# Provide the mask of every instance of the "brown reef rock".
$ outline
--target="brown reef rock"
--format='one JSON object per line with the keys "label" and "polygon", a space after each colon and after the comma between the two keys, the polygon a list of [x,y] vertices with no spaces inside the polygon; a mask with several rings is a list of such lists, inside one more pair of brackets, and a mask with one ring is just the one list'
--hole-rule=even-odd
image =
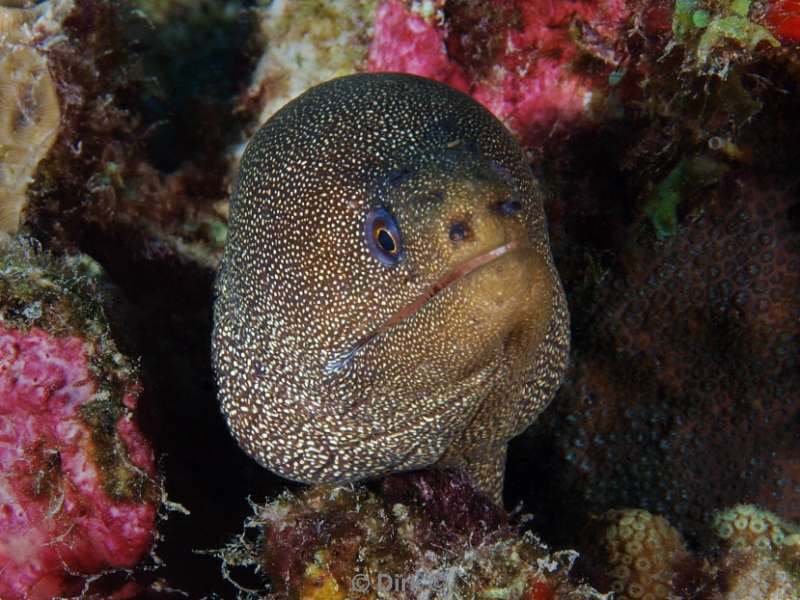
{"label": "brown reef rock", "polygon": [[738,502],[755,503],[790,519],[800,519],[800,460],[797,435],[800,411],[796,390],[800,389],[800,242],[798,185],[742,173],[727,175],[718,185],[700,190],[675,234],[661,241],[644,228],[619,252],[617,269],[603,278],[595,289],[594,303],[576,319],[574,369],[545,417],[546,426],[529,432],[528,445],[530,478],[549,482],[530,497],[534,505],[571,499],[578,512],[633,505],[667,516],[684,534],[697,535],[712,512]]}
{"label": "brown reef rock", "polygon": [[[508,516],[469,484],[467,477],[457,472],[439,470],[395,475],[384,479],[375,493],[363,486],[314,486],[297,497],[288,493],[258,509],[250,527],[263,527],[263,538],[248,547],[240,540],[219,553],[226,565],[259,563],[273,585],[269,598],[297,598],[323,600],[382,598],[502,598],[532,600],[600,599],[607,597],[569,577],[570,568],[577,555],[574,551],[552,552],[530,532],[521,535]],[[253,590],[253,597],[264,597]]]}

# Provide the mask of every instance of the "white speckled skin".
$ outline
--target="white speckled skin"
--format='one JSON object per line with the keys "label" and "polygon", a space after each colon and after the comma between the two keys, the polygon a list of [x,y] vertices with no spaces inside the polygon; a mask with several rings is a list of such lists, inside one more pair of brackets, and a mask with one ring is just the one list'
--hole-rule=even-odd
{"label": "white speckled skin", "polygon": [[[346,76],[317,86],[285,106],[254,136],[244,154],[231,204],[229,237],[218,278],[214,318],[213,357],[222,408],[232,432],[244,449],[264,466],[287,478],[313,483],[353,480],[432,465],[465,467],[479,486],[499,500],[507,441],[530,424],[550,400],[561,379],[567,359],[569,319],[562,289],[550,253],[540,189],[514,139],[488,111],[464,94],[427,79],[397,73]],[[366,214],[378,205],[392,212],[403,235],[405,258],[389,267],[374,258],[363,237]],[[512,240],[520,248],[477,269],[444,288],[412,315],[374,335],[390,318],[453,269]],[[464,224],[468,235],[455,241],[449,233],[454,222]],[[522,207],[512,215],[497,208],[512,198]]]}

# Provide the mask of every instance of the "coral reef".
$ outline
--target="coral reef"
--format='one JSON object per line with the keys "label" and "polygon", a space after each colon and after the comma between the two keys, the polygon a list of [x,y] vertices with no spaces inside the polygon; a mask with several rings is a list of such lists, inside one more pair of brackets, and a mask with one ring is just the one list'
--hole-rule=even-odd
{"label": "coral reef", "polygon": [[473,95],[530,145],[537,144],[567,123],[593,121],[617,112],[614,85],[626,69],[625,37],[633,11],[623,0],[598,3],[524,2],[488,2],[484,0],[464,2],[404,2],[400,0],[345,0],[335,3],[304,3],[299,11],[287,2],[274,2],[259,10],[261,34],[267,46],[241,105],[258,115],[257,124],[263,123],[280,106],[309,87],[330,78],[362,70],[407,72],[437,79]]}
{"label": "coral reef", "polygon": [[800,587],[797,583],[797,579],[780,566],[780,564],[757,552],[745,552],[739,551],[730,553],[718,564],[721,572],[720,577],[724,582],[719,586],[725,592],[719,591],[715,594],[708,593],[704,597],[714,600],[721,598],[725,600],[795,600],[800,594]]}
{"label": "coral reef", "polygon": [[[193,520],[182,517],[159,521],[159,533],[164,539],[157,552],[169,571],[137,578],[137,584],[162,575],[155,588],[183,588],[196,597],[229,589],[215,571],[196,567],[206,559],[193,555],[193,549],[210,546],[225,532],[233,530],[247,509],[246,494],[265,493],[274,482],[246,462],[225,431],[214,398],[209,362],[209,310],[214,270],[227,233],[225,207],[218,204],[226,195],[231,144],[241,139],[240,124],[233,105],[244,86],[239,77],[252,69],[253,57],[247,56],[253,25],[241,2],[150,2],[132,3],[101,0],[76,0],[72,2],[40,2],[34,10],[46,13],[59,5],[66,10],[51,42],[41,48],[61,109],[58,131],[47,155],[40,162],[24,195],[14,197],[27,205],[21,224],[53,253],[80,253],[91,256],[117,285],[115,300],[107,307],[114,340],[125,355],[141,357],[137,375],[143,382],[136,409],[137,422],[157,450],[169,497],[189,507]],[[197,528],[194,518],[211,525]],[[90,589],[104,586],[105,576]]]}
{"label": "coral reef", "polygon": [[[524,498],[538,515],[552,515],[553,526],[568,509],[579,524],[587,512],[632,505],[664,515],[690,542],[703,535],[709,514],[737,502],[754,502],[793,520],[800,512],[800,479],[795,432],[798,415],[798,323],[789,316],[798,311],[797,177],[791,166],[798,160],[796,111],[799,85],[795,52],[765,40],[751,48],[733,36],[710,48],[707,62],[699,64],[696,52],[705,27],[703,19],[681,38],[673,30],[676,13],[637,12],[641,35],[627,37],[628,69],[620,84],[624,118],[606,121],[601,129],[573,131],[573,138],[547,143],[534,154],[542,157],[542,171],[554,175],[556,201],[548,208],[554,249],[573,313],[573,371],[542,422],[510,451],[510,481],[548,481],[538,490],[511,488],[511,498]],[[574,545],[581,527],[550,526],[544,517],[542,533],[550,542]],[[709,21],[726,18],[746,4],[693,5],[686,15],[705,9]],[[765,24],[761,4],[745,11],[748,22]]]}
{"label": "coral reef", "polygon": [[[243,535],[215,553],[223,562],[223,571],[243,565],[262,569],[272,583],[267,598],[314,598],[318,600],[337,600],[347,598],[515,598],[544,600],[610,597],[596,590],[610,590],[618,600],[692,598],[699,600],[790,600],[800,594],[800,537],[790,533],[798,527],[751,505],[739,505],[715,515],[713,526],[724,542],[690,550],[677,530],[664,518],[639,509],[613,509],[594,519],[584,532],[580,557],[573,551],[551,552],[531,531],[519,535],[519,523],[475,492],[463,476],[455,472],[435,471],[388,476],[375,490],[362,486],[317,486],[297,496],[287,493],[262,507],[256,506]],[[265,592],[250,587],[246,597],[262,598]],[[766,547],[759,539],[766,531],[772,541]],[[590,584],[576,583],[584,575]]]}
{"label": "coral reef", "polygon": [[777,47],[781,44],[764,25],[751,19],[751,0],[733,0],[721,3],[701,2],[694,0],[680,0],[676,2],[673,14],[672,29],[676,41],[684,45],[687,65],[691,65],[703,72],[715,74],[725,78],[732,63],[745,63],[754,57],[753,51],[763,42],[773,47]]}
{"label": "coral reef", "polygon": [[[158,103],[155,89],[177,79],[173,74],[156,79],[178,61],[154,61],[154,55],[164,46],[152,42],[156,37],[144,12],[127,4],[98,0],[49,0],[27,9],[4,8],[2,22],[15,30],[1,37],[11,51],[3,54],[5,79],[21,82],[4,86],[2,123],[16,127],[12,141],[0,142],[10,161],[3,161],[8,185],[3,185],[6,230],[16,231],[22,207],[26,207],[21,223],[56,251],[80,249],[105,262],[108,256],[116,256],[116,246],[108,241],[130,240],[142,255],[139,260],[167,250],[180,259],[215,265],[224,237],[223,211],[214,206],[225,194],[225,180],[229,159],[220,149],[228,143],[220,132],[230,120],[220,119],[219,127],[169,127],[179,119],[153,108]],[[207,143],[189,142],[194,160],[188,160],[182,135],[187,128]],[[201,95],[210,114],[214,110],[208,94]],[[224,104],[232,106],[234,92],[228,89]],[[168,133],[178,129],[181,135],[170,143]],[[167,105],[186,97],[173,93]],[[179,164],[163,164],[165,154]],[[25,80],[42,75],[25,88]],[[193,106],[192,114],[202,113],[202,107]],[[172,52],[179,57],[184,55],[177,46]],[[18,145],[25,144],[24,155],[19,155]]]}
{"label": "coral reef", "polygon": [[249,547],[238,540],[218,554],[229,563],[243,563],[252,560],[254,549],[260,545],[261,565],[273,585],[270,598],[308,598],[334,600],[349,598],[496,598],[544,600],[607,598],[588,586],[572,582],[567,575],[577,554],[570,551],[552,552],[531,533],[520,535],[504,513],[495,507],[488,498],[474,490],[463,475],[448,471],[432,471],[391,476],[382,481],[379,491],[371,492],[364,487],[318,486],[296,496],[288,493],[259,509],[249,527],[264,526],[263,540]]}
{"label": "coral reef", "polygon": [[712,522],[713,531],[722,542],[724,547],[736,550],[745,549],[754,549],[767,555],[772,556],[789,570],[793,570],[795,574],[800,575],[800,527],[782,519],[770,512],[749,504],[740,504],[728,509],[715,513]]}
{"label": "coral reef", "polygon": [[0,230],[6,232],[16,232],[19,226],[22,211],[26,204],[26,191],[39,163],[48,153],[55,139],[61,116],[55,84],[49,72],[44,49],[57,35],[65,16],[73,6],[73,0],[60,0],[33,8],[0,6],[0,130]]}
{"label": "coral reef", "polygon": [[[134,121],[129,112],[121,106],[122,90],[130,81],[123,69],[125,41],[122,11],[114,10],[110,3],[99,0],[49,0],[24,11],[37,18],[29,25],[34,47],[41,61],[40,67],[53,87],[51,99],[57,99],[51,120],[58,127],[49,131],[46,152],[38,152],[36,163],[29,159],[31,181],[26,190],[16,190],[16,202],[27,205],[24,224],[31,225],[43,239],[50,238],[53,247],[60,243],[70,247],[94,220],[107,221],[117,208],[119,191],[129,174],[130,158],[135,154]],[[87,197],[102,198],[102,203],[88,201]]]}
{"label": "coral reef", "polygon": [[797,598],[800,593],[800,539],[798,526],[781,519],[774,514],[752,505],[741,504],[715,513],[712,522],[712,528],[721,541],[725,553],[719,564],[720,587],[725,590],[725,600],[779,600]]}
{"label": "coral reef", "polygon": [[161,496],[152,447],[134,420],[141,388],[134,363],[116,348],[91,278],[80,271],[92,263],[54,259],[37,249],[36,242],[22,239],[5,242],[0,249],[0,481],[0,597],[41,599],[92,592],[109,586],[100,575],[134,567],[146,556],[155,536],[156,513]]}
{"label": "coral reef", "polygon": [[374,35],[369,47],[367,67],[370,71],[392,71],[412,73],[441,81],[463,91],[467,90],[467,81],[460,67],[448,58],[445,43],[445,33],[442,27],[445,19],[442,3],[420,3],[409,6],[402,2],[391,0],[381,3],[376,13]]}
{"label": "coral reef", "polygon": [[[792,223],[797,211],[797,187],[743,175],[726,175],[716,186],[695,192],[703,199],[690,208],[678,232],[660,242],[644,229],[620,256],[620,267],[595,288],[594,311],[583,320],[575,357],[576,367],[545,419],[551,419],[544,429],[529,432],[531,442],[552,436],[563,461],[552,462],[563,470],[536,474],[558,484],[552,490],[554,503],[569,498],[583,509],[632,504],[665,515],[684,532],[698,531],[710,513],[736,501],[754,501],[790,519],[800,518],[800,493],[795,426],[800,412],[795,391],[799,384],[798,323],[794,317],[800,309],[799,233]],[[553,451],[534,444],[525,451],[547,457]],[[534,502],[547,502],[541,495]]]}
{"label": "coral reef", "polygon": [[[666,600],[677,597],[704,600],[788,600],[800,594],[800,563],[785,560],[783,531],[797,529],[774,515],[750,505],[739,505],[716,514],[711,525],[724,542],[719,550],[714,544],[699,551],[690,552],[677,531],[663,518],[638,509],[611,510],[595,520],[587,533],[586,551],[578,565],[588,573],[590,581],[603,590],[610,585],[619,600],[641,598],[652,600]],[[796,544],[790,540],[786,547],[794,549]]]}
{"label": "coral reef", "polygon": [[256,124],[261,125],[284,104],[310,87],[336,77],[351,74],[361,69],[366,59],[368,44],[372,37],[372,26],[377,0],[338,0],[334,2],[314,0],[297,4],[284,0],[268,2],[257,11],[260,35],[266,48],[255,69],[251,84],[241,99],[242,104],[257,113]]}
{"label": "coral reef", "polygon": [[675,566],[689,560],[689,555],[677,530],[663,518],[639,509],[608,510],[595,526],[601,532],[598,537],[603,540],[605,555],[597,560],[602,566],[600,578],[611,579],[608,586],[619,600],[627,600],[639,598],[666,599],[669,593],[677,592],[677,577]]}
{"label": "coral reef", "polygon": [[374,71],[402,71],[434,78],[468,92],[485,105],[527,144],[537,144],[566,122],[585,121],[607,112],[604,99],[608,94],[608,79],[625,68],[624,37],[632,9],[622,0],[593,3],[548,2],[508,2],[412,3],[411,7],[398,0],[385,0],[378,9],[373,40],[369,50],[368,69]]}
{"label": "coral reef", "polygon": [[[123,355],[141,356],[141,394],[130,375],[115,379],[108,409],[67,420],[86,442],[64,449],[100,448],[107,469],[135,487],[154,477],[136,442],[113,424],[136,423],[158,447],[170,497],[186,505],[193,514],[160,522],[159,556],[166,560],[150,593],[181,587],[192,597],[233,595],[210,556],[192,550],[213,547],[240,524],[249,509],[245,497],[273,496],[286,486],[246,459],[231,440],[218,413],[208,358],[213,270],[226,236],[226,197],[231,165],[247,132],[284,101],[317,80],[295,65],[305,54],[322,79],[357,70],[389,68],[428,74],[476,95],[520,135],[535,169],[555,191],[547,211],[554,251],[574,315],[572,370],[565,388],[526,438],[511,446],[506,498],[536,513],[535,530],[555,548],[576,547],[591,512],[632,505],[664,515],[685,540],[691,558],[673,563],[678,593],[704,600],[797,597],[798,534],[787,528],[780,548],[771,541],[776,526],[765,516],[771,547],[765,552],[759,521],[748,520],[746,542],[718,541],[708,525],[710,514],[745,501],[794,521],[800,512],[798,424],[798,149],[800,5],[796,0],[558,1],[349,0],[334,4],[251,1],[144,0],[135,4],[100,0],[5,0],[0,9],[0,228],[27,227],[50,250],[88,253],[104,267],[127,306],[124,316],[108,307],[114,333],[93,338],[100,347],[112,338]],[[87,351],[85,326],[96,312],[66,309],[79,277],[40,277],[41,302],[10,293],[4,273],[0,278],[3,348],[13,339],[15,369],[42,365],[40,387],[52,399],[106,393],[103,376],[122,367]],[[58,516],[46,520],[70,474],[48,447],[15,446],[0,455],[31,459],[17,470],[35,496],[23,518],[57,526]],[[322,581],[318,594],[345,593],[336,575],[345,562],[321,547],[292,564],[290,583]],[[80,593],[85,577],[57,571],[46,556],[37,593]],[[600,552],[594,559],[595,588],[607,590],[615,576]],[[400,524],[380,497],[344,489],[342,498],[356,498]],[[89,585],[87,596],[127,588],[107,574]],[[460,495],[432,484],[428,503],[453,501]],[[483,549],[497,548],[495,567],[508,561],[500,542],[483,536]],[[122,501],[127,508],[155,502],[150,482],[143,484],[141,501]],[[360,535],[374,525],[354,517],[343,531]],[[415,520],[422,504],[406,497],[399,502]],[[666,525],[656,528],[665,549],[674,539]],[[511,597],[506,577],[488,591]],[[547,587],[528,587],[530,597],[549,598]],[[139,551],[147,551],[146,518],[142,522]],[[594,523],[605,527],[624,518],[622,512]],[[281,500],[270,505],[288,512],[298,501]],[[94,538],[87,534],[72,546],[83,552]],[[21,513],[0,513],[3,528]],[[124,566],[95,561],[96,572]],[[118,556],[136,563],[133,545]],[[118,468],[128,461],[147,477]],[[13,496],[2,478],[3,505]],[[319,497],[316,508],[333,504],[318,490]],[[605,552],[607,540],[596,536],[596,550]],[[327,522],[314,508],[309,523]],[[3,585],[12,578],[9,566],[0,576]],[[126,450],[112,461],[106,449]],[[46,260],[29,250],[25,261]],[[431,539],[447,533],[431,525]],[[95,441],[90,431],[111,434]],[[237,581],[253,574],[235,570]]]}

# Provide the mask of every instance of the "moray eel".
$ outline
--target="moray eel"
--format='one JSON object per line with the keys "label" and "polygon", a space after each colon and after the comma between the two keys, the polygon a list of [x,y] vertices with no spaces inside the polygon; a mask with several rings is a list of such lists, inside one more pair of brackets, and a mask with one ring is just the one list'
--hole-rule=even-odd
{"label": "moray eel", "polygon": [[397,74],[359,74],[336,79],[312,88],[283,107],[252,138],[243,155],[230,206],[229,235],[217,279],[212,350],[221,407],[233,435],[245,451],[270,470],[289,479],[310,483],[344,482],[430,466],[463,468],[483,491],[500,500],[507,441],[527,427],[546,406],[559,385],[567,359],[569,319],[562,287],[552,260],[542,202],[544,194],[516,141],[496,118],[467,95],[426,78]]}

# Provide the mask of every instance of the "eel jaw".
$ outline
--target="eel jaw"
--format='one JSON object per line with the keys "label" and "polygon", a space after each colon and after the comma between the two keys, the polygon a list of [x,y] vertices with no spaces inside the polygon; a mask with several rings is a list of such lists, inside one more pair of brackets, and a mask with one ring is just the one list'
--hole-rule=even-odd
{"label": "eel jaw", "polygon": [[490,263],[515,250],[520,246],[519,240],[513,240],[489,251],[465,261],[443,275],[439,279],[429,286],[413,301],[394,312],[386,321],[373,331],[360,339],[351,348],[335,357],[324,366],[324,373],[328,375],[336,374],[347,367],[360,349],[373,339],[415,314],[426,304],[442,291],[475,270]]}

